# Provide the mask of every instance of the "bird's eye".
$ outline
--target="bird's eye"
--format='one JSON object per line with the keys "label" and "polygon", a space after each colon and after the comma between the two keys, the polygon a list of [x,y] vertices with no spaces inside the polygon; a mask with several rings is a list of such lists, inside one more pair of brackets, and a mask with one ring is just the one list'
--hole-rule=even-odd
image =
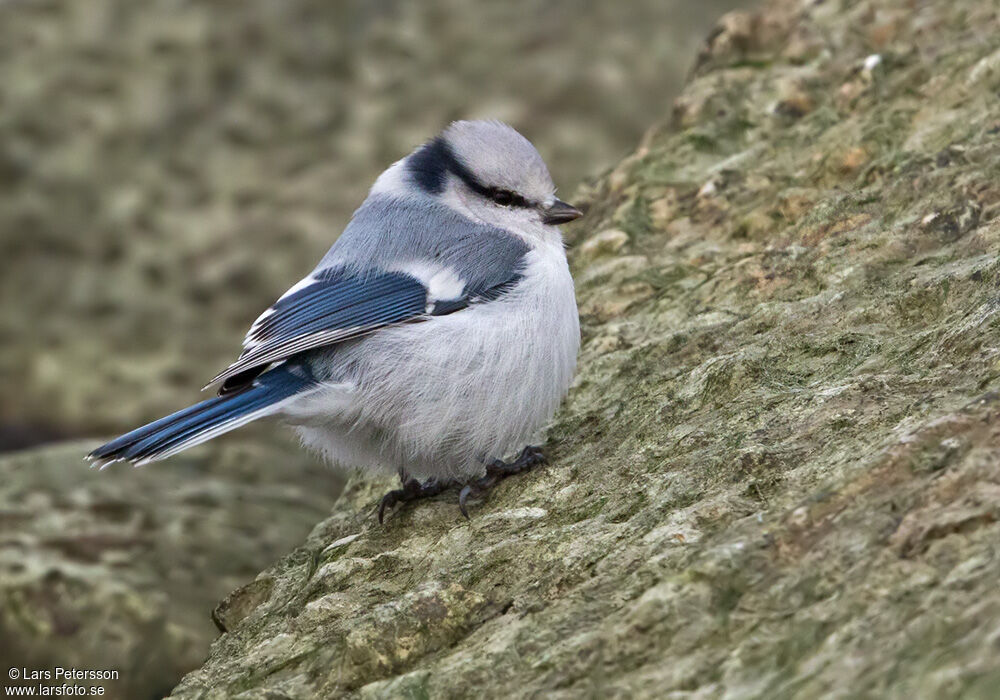
{"label": "bird's eye", "polygon": [[502,206],[509,206],[514,202],[515,198],[514,193],[508,190],[498,189],[493,191],[491,195],[493,201]]}

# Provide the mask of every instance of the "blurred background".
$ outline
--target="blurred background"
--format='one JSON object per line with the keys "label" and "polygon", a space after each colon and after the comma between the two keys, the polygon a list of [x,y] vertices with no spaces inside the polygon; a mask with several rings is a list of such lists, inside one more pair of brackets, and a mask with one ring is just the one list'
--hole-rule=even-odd
{"label": "blurred background", "polygon": [[96,438],[29,454],[12,451],[56,441],[115,434],[193,403],[203,383],[237,355],[246,329],[261,310],[310,270],[340,231],[378,173],[455,118],[493,117],[508,121],[535,143],[567,198],[579,182],[613,165],[634,148],[645,128],[663,119],[712,22],[740,0],[525,0],[509,3],[376,0],[226,0],[198,3],[181,0],[0,0],[0,382],[0,515],[0,656],[28,664],[88,662],[87,653],[113,651],[138,685],[116,687],[124,698],[160,693],[203,657],[214,631],[208,615],[215,602],[297,544],[334,501],[340,478],[294,449],[290,438],[259,424],[172,461],[140,470],[87,471],[80,459]]}
{"label": "blurred background", "polygon": [[19,447],[56,438],[115,433],[189,403],[203,383],[237,354],[244,332],[257,313],[311,269],[335,238],[380,171],[455,118],[492,117],[508,121],[538,145],[564,195],[583,179],[617,162],[634,147],[645,128],[663,117],[709,27],[736,0],[635,0],[625,3],[555,0],[479,4],[458,0],[413,3],[393,0],[185,2],[181,0],[4,0],[0,5],[0,273],[4,302],[0,317],[0,447]]}

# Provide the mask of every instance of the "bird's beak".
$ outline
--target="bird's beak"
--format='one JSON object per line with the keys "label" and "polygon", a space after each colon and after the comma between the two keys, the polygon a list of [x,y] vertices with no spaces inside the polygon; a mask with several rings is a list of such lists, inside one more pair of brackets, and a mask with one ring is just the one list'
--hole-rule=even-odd
{"label": "bird's beak", "polygon": [[571,205],[556,198],[551,205],[543,210],[543,222],[548,225],[557,225],[573,221],[583,216],[583,212]]}

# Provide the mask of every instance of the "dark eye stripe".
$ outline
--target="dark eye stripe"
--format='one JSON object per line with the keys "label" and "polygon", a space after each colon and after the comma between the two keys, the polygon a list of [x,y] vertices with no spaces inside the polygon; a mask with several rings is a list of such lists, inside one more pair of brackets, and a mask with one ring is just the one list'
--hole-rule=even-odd
{"label": "dark eye stripe", "polygon": [[468,169],[453,153],[450,147],[443,138],[437,137],[426,144],[410,157],[408,161],[409,173],[419,187],[432,194],[438,194],[443,191],[447,173],[453,173],[472,190],[481,196],[495,201],[498,193],[502,192],[511,194],[510,202],[503,205],[530,208],[536,205],[516,193],[500,188],[487,186],[478,181]]}
{"label": "dark eye stripe", "polygon": [[509,190],[498,188],[489,188],[485,194],[496,203],[505,206],[513,206],[527,208],[531,205],[525,198]]}

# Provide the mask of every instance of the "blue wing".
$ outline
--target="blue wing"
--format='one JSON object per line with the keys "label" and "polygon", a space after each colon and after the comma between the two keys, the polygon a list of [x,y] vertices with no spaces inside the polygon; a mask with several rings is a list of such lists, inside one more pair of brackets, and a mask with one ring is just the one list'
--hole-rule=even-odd
{"label": "blue wing", "polygon": [[220,393],[226,393],[243,387],[273,363],[305,351],[334,344],[366,335],[386,326],[456,312],[472,304],[496,299],[516,284],[522,276],[515,270],[501,283],[485,289],[465,286],[461,295],[451,299],[434,300],[424,282],[405,272],[350,272],[341,267],[316,272],[287,293],[259,317],[247,334],[242,355],[208,384],[223,381]]}

